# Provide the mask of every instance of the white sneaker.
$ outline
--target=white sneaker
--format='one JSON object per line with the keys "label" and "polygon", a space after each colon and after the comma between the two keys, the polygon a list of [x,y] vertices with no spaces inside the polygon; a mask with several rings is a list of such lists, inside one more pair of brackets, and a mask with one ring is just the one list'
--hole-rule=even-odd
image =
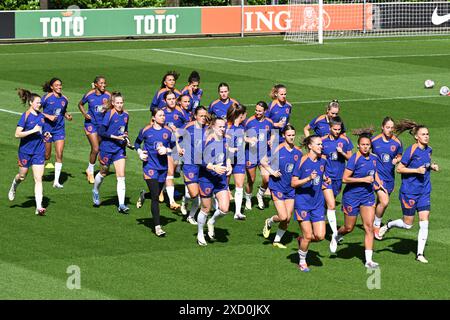
{"label": "white sneaker", "polygon": [[375,262],[371,261],[369,261],[365,263],[365,267],[369,269],[375,269],[379,268],[379,264]]}
{"label": "white sneaker", "polygon": [[209,223],[209,220],[207,223],[208,235],[211,240],[214,240],[215,238],[214,225]]}
{"label": "white sneaker", "polygon": [[188,214],[186,207],[184,202],[182,202],[180,210],[182,215],[185,216]]}
{"label": "white sneaker", "polygon": [[159,237],[161,237],[165,235],[167,233],[160,227],[162,226],[156,226],[155,229],[155,234]]}
{"label": "white sneaker", "polygon": [[245,220],[246,218],[247,217],[243,214],[240,213],[236,214],[234,216],[235,221],[236,220]]}
{"label": "white sneaker", "polygon": [[8,198],[11,202],[12,201],[15,199],[15,195],[16,191],[11,185],[11,187],[8,194]]}
{"label": "white sneaker", "polygon": [[141,208],[142,207],[145,200],[145,190],[141,190],[137,201],[136,203],[136,207],[139,208]]}
{"label": "white sneaker", "polygon": [[329,247],[331,253],[336,253],[337,247],[337,242],[336,237],[338,237],[333,234],[331,238],[331,241]]}
{"label": "white sneaker", "polygon": [[198,245],[203,246],[207,246],[207,243],[204,237],[204,234],[202,233],[200,234],[198,234],[197,237],[197,241]]}
{"label": "white sneaker", "polygon": [[380,238],[384,238],[383,237],[389,230],[388,226],[387,226],[390,221],[391,223],[391,220],[389,220],[386,224],[381,227],[379,231],[378,229],[378,235]]}
{"label": "white sneaker", "polygon": [[193,225],[197,225],[198,224],[194,218],[190,216],[188,216],[187,220],[186,218],[187,222],[188,222]]}
{"label": "white sneaker", "polygon": [[265,207],[263,199],[263,195],[262,197],[258,192],[256,196],[257,198],[258,204],[258,208],[261,210],[263,210]]}
{"label": "white sneaker", "polygon": [[53,185],[53,187],[59,189],[63,189],[63,185],[59,184],[61,183],[55,182]]}
{"label": "white sneaker", "polygon": [[418,256],[417,254],[416,260],[423,263],[428,263],[428,261],[424,256],[423,254],[419,254]]}
{"label": "white sneaker", "polygon": [[245,210],[251,210],[252,208],[252,204],[251,200],[246,199],[245,206]]}

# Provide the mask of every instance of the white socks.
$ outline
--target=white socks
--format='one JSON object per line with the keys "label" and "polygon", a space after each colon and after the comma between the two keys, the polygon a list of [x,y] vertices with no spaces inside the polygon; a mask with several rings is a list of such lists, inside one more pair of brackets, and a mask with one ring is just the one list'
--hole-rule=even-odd
{"label": "white socks", "polygon": [[197,218],[198,228],[198,235],[204,235],[203,231],[205,223],[206,223],[207,218],[207,214],[202,211],[200,211]]}
{"label": "white socks", "polygon": [[337,231],[336,214],[336,210],[327,210],[327,219],[331,229],[332,229],[333,235],[337,235]]}
{"label": "white socks", "polygon": [[167,180],[171,180],[173,181],[174,176],[168,176],[166,179],[166,190],[169,200],[170,204],[171,204],[175,203],[174,196],[174,191],[175,189],[173,185],[172,186],[168,186],[167,184]]}
{"label": "white socks", "polygon": [[284,233],[285,235],[286,230],[280,229],[278,229],[276,233],[276,235],[274,241],[275,242],[280,242],[282,237],[283,237]]}
{"label": "white socks", "polygon": [[393,220],[395,221],[388,222],[387,227],[390,228],[394,227],[408,229],[410,229],[414,226],[406,224],[402,219],[396,219],[398,220]]}
{"label": "white socks", "polygon": [[246,201],[251,201],[252,195],[252,193],[246,193],[245,191],[245,197]]}
{"label": "white socks", "polygon": [[35,194],[36,208],[38,209],[42,208],[43,190],[43,188],[42,181],[40,182],[35,182],[35,188],[34,190]]}
{"label": "white socks", "polygon": [[261,187],[259,187],[258,192],[258,196],[259,194],[262,198],[263,197],[266,191],[266,189]]}
{"label": "white socks", "polygon": [[379,217],[375,216],[374,223],[374,225],[372,226],[376,227],[380,227],[382,222],[382,218],[377,218]]}
{"label": "white socks", "polygon": [[299,257],[299,261],[300,259],[299,263],[302,264],[306,264],[306,256],[308,252],[308,251],[305,252],[299,249],[298,251]]}
{"label": "white socks", "polygon": [[428,235],[428,229],[429,221],[420,221],[419,223],[418,242],[417,254],[419,255],[423,255],[424,250],[426,243]]}
{"label": "white socks", "polygon": [[125,177],[117,177],[117,193],[118,197],[119,205],[124,205],[125,203],[125,196],[126,188],[125,181]]}
{"label": "white socks", "polygon": [[243,197],[243,192],[244,194],[243,188],[236,188],[235,191],[235,209],[236,207],[235,213],[236,215],[240,215],[241,214],[241,210]]}
{"label": "white socks", "polygon": [[209,224],[213,224],[213,226],[216,222],[216,219],[220,218],[224,216],[225,216],[225,212],[224,214],[221,210],[217,209],[214,213],[212,217],[210,218],[208,222]]}
{"label": "white socks", "polygon": [[95,192],[99,192],[99,189],[102,183],[104,178],[100,173],[99,171],[95,177],[94,187],[93,188]]}
{"label": "white socks", "polygon": [[59,184],[59,180],[61,172],[62,167],[62,163],[56,162],[55,163],[55,177],[54,184]]}
{"label": "white socks", "polygon": [[95,170],[95,163],[93,164],[89,163],[88,166],[87,171],[93,174]]}
{"label": "white socks", "polygon": [[373,250],[365,250],[365,257],[366,263],[369,262],[373,262],[372,259]]}

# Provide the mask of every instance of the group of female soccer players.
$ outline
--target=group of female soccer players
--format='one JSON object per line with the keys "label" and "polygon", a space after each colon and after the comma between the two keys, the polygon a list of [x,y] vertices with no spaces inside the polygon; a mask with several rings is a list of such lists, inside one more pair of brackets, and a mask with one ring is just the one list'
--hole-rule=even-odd
{"label": "group of female soccer players", "polygon": [[[208,239],[215,240],[215,223],[229,212],[232,195],[229,187],[232,176],[235,187],[234,199],[235,205],[234,220],[246,220],[242,208],[244,198],[246,211],[252,208],[252,195],[257,166],[261,174],[261,183],[256,196],[259,209],[265,209],[263,197],[268,187],[277,213],[264,221],[263,238],[269,238],[273,224],[279,224],[273,243],[276,248],[287,248],[281,242],[292,216],[299,224],[302,234],[298,239],[299,269],[305,272],[310,271],[306,261],[310,243],[325,239],[326,218],[332,231],[330,249],[334,254],[344,235],[352,231],[360,213],[365,231],[365,267],[377,268],[378,264],[372,260],[374,238],[381,240],[386,232],[394,227],[411,229],[416,211],[419,215],[419,226],[417,261],[428,263],[423,253],[428,234],[428,222],[430,210],[430,170],[439,171],[438,165],[432,162],[428,128],[409,120],[394,121],[390,116],[383,119],[380,133],[375,137],[373,128],[352,130],[358,136],[356,152],[339,115],[340,105],[336,99],[327,104],[326,113],[311,120],[303,129],[305,137],[300,146],[296,145],[297,131],[289,122],[293,106],[286,100],[287,88],[279,83],[272,88],[270,104],[259,100],[252,114],[235,99],[230,98],[228,83],[219,83],[218,98],[206,108],[201,103],[203,91],[199,88],[200,74],[192,72],[184,89],[179,92],[175,87],[179,74],[170,70],[162,78],[161,87],[156,93],[150,105],[151,117],[148,124],[141,129],[133,145],[128,138],[129,115],[124,109],[124,97],[118,92],[108,93],[105,76],[97,76],[92,85],[92,89],[83,96],[78,106],[85,119],[84,128],[91,147],[86,175],[89,182],[94,185],[92,192],[94,206],[101,205],[99,189],[110,166],[114,165],[117,179],[118,211],[126,214],[129,210],[125,203],[125,172],[126,148],[135,149],[142,163],[142,170],[149,192],[141,191],[136,206],[140,209],[146,199],[151,199],[151,211],[157,237],[166,235],[160,224],[160,202],[165,188],[171,209],[180,210],[188,222],[198,226],[197,243],[201,246],[207,246],[204,229],[206,223]],[[35,181],[36,215],[46,215],[42,204],[42,182],[45,160],[50,158],[51,142],[55,143],[56,156],[54,188],[63,188],[58,179],[61,172],[65,133],[64,121],[73,119],[67,111],[68,100],[62,93],[62,80],[54,78],[44,85],[44,97],[23,89],[18,90],[19,97],[28,108],[18,121],[15,137],[20,138],[19,155],[19,172],[14,178],[8,196],[10,201],[14,200],[17,187],[25,178],[31,165]],[[395,171],[401,174],[400,201],[404,217],[382,225],[381,221],[394,188]],[[174,178],[178,166],[181,170],[186,185],[181,207],[174,200]],[[345,186],[342,195],[342,209],[345,223],[338,230],[336,220],[336,199],[342,188],[342,182]],[[403,151],[402,142],[395,136],[408,129],[417,142]],[[97,156],[101,166],[100,171],[94,174]],[[215,211],[208,219],[212,207]]]}

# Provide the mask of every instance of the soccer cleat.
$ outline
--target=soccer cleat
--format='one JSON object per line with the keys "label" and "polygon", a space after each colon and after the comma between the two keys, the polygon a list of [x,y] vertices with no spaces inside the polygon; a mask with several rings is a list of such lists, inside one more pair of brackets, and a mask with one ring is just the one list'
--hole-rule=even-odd
{"label": "soccer cleat", "polygon": [[93,205],[96,207],[100,206],[100,204],[99,193],[97,191],[93,190],[92,189]]}
{"label": "soccer cleat", "polygon": [[341,244],[343,241],[344,240],[344,236],[340,234],[339,234],[336,236],[336,240],[337,244]]}
{"label": "soccer cleat", "polygon": [[159,202],[162,203],[164,202],[164,194],[162,190],[159,196]]}
{"label": "soccer cleat", "polygon": [[53,187],[59,189],[63,189],[63,185],[59,184],[61,183],[55,182],[53,185]]}
{"label": "soccer cleat", "polygon": [[197,241],[198,245],[203,246],[207,246],[207,243],[204,237],[203,233],[199,234],[197,236]]}
{"label": "soccer cleat", "polygon": [[371,261],[369,261],[365,263],[365,267],[369,269],[375,269],[379,268],[379,264],[375,262]]}
{"label": "soccer cleat", "polygon": [[179,209],[180,209],[181,206],[177,203],[175,202],[170,204],[170,209],[175,211]]}
{"label": "soccer cleat", "polygon": [[165,236],[166,232],[160,227],[162,226],[156,226],[155,229],[155,233],[158,237],[162,237]]}
{"label": "soccer cleat", "polygon": [[235,220],[245,220],[246,218],[247,217],[243,214],[239,213],[240,214],[235,214],[234,217]]}
{"label": "soccer cleat", "polygon": [[252,205],[251,200],[246,199],[245,206],[245,210],[252,210]]}
{"label": "soccer cleat", "polygon": [[386,224],[381,227],[380,228],[378,232],[378,236],[382,238],[390,228],[388,226],[389,222],[393,221],[392,220],[388,220],[388,222]]}
{"label": "soccer cleat", "polygon": [[8,193],[8,198],[11,202],[12,201],[15,199],[15,195],[16,191],[14,188],[14,187],[11,186],[11,187]]}
{"label": "soccer cleat", "polygon": [[45,216],[46,210],[46,208],[37,208],[35,212],[35,214],[41,216]]}
{"label": "soccer cleat", "polygon": [[423,254],[419,254],[416,256],[416,260],[423,263],[428,263],[428,261],[424,256]]}
{"label": "soccer cleat", "polygon": [[256,196],[258,204],[258,208],[261,210],[264,210],[265,207],[263,199],[263,196],[258,192]]}
{"label": "soccer cleat", "polygon": [[331,241],[329,247],[331,253],[336,253],[337,247],[337,239],[336,241],[337,234],[335,237],[334,233],[331,238]]}
{"label": "soccer cleat", "polygon": [[94,184],[95,182],[95,178],[93,174],[94,173],[89,172],[91,171],[86,170],[86,175],[87,179],[90,184]]}
{"label": "soccer cleat", "polygon": [[197,225],[198,224],[194,218],[190,216],[188,216],[186,220],[188,222],[193,225]]}
{"label": "soccer cleat", "polygon": [[301,264],[303,263],[299,263],[298,265],[298,269],[303,272],[309,272],[310,270],[307,264],[305,263]]}
{"label": "soccer cleat", "polygon": [[209,220],[207,223],[208,235],[211,240],[214,240],[215,238],[214,225],[209,223]]}
{"label": "soccer cleat", "polygon": [[274,247],[282,249],[286,249],[287,247],[279,242],[273,242],[272,246],[273,244],[273,248]]}
{"label": "soccer cleat", "polygon": [[117,209],[118,209],[118,212],[124,214],[128,214],[129,210],[129,207],[125,206],[127,205],[122,204],[120,205],[119,205]]}
{"label": "soccer cleat", "polygon": [[143,190],[141,190],[137,201],[136,204],[136,206],[138,209],[142,207],[145,200],[145,191]]}
{"label": "soccer cleat", "polygon": [[264,238],[267,239],[270,235],[271,226],[270,225],[270,218],[269,218],[265,220],[265,222],[262,233],[263,233]]}
{"label": "soccer cleat", "polygon": [[380,227],[374,227],[374,238],[378,240],[382,240],[383,238],[384,237],[380,236],[379,231],[380,231]]}
{"label": "soccer cleat", "polygon": [[45,169],[54,169],[55,168],[53,164],[54,163],[49,162],[45,165]]}
{"label": "soccer cleat", "polygon": [[181,207],[180,208],[181,213],[184,217],[185,216],[188,214],[185,204],[185,203],[182,203]]}

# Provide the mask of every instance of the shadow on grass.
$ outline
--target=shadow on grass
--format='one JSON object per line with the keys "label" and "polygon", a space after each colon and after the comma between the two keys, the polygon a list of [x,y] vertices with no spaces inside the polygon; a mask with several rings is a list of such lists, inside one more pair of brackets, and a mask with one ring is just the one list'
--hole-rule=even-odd
{"label": "shadow on grass", "polygon": [[[69,173],[62,171],[60,175],[59,182],[60,184],[64,185],[65,182],[68,181],[69,177],[71,178],[75,178],[74,177],[71,173]],[[53,182],[54,180],[54,172],[50,173],[52,174],[45,174],[42,179],[45,182]]]}
{"label": "shadow on grass", "polygon": [[[308,265],[311,266],[319,266],[317,267],[323,266],[323,264],[320,258],[324,256],[320,255],[317,251],[312,250],[308,250],[308,252],[306,260]],[[294,264],[298,265],[299,261],[299,255],[297,251],[296,249],[295,252],[286,257]]]}
{"label": "shadow on grass", "polygon": [[[118,199],[117,195],[113,195],[115,196],[111,196],[104,199],[100,198],[101,199],[101,203],[100,206],[114,206],[118,207]],[[129,197],[125,197],[125,204],[128,205],[130,204],[130,199]]]}
{"label": "shadow on grass", "polygon": [[398,254],[407,255],[411,253],[412,253],[416,254],[417,246],[417,240],[408,239],[402,238],[394,238],[388,237],[390,238],[385,238],[385,240],[400,240],[396,242],[392,244],[391,244],[384,248],[376,251],[374,251],[378,253],[386,251]]}
{"label": "shadow on grass", "polygon": [[[29,208],[33,207],[33,209],[36,205],[35,197],[33,196],[29,196],[27,200],[21,204],[15,204],[10,206],[10,208],[18,208],[16,207],[23,208]],[[44,195],[42,202],[42,206],[45,208],[47,208],[51,202],[49,198],[45,196]]]}
{"label": "shadow on grass", "polygon": [[[152,217],[150,218],[139,218],[135,220],[138,222],[138,225],[143,225],[148,228],[152,230],[154,233],[154,222]],[[173,218],[169,218],[161,215],[160,218],[160,223],[162,227],[163,227],[171,223],[176,221],[177,220]]]}

